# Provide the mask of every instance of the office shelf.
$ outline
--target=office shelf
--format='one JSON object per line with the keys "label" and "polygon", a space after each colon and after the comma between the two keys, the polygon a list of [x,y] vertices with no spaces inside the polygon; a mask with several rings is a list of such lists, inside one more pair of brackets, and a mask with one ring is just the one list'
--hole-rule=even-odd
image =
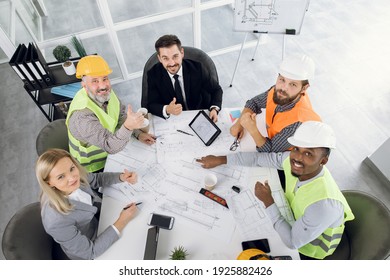
{"label": "office shelf", "polygon": [[41,111],[50,122],[56,119],[63,118],[67,117],[63,113],[59,108],[58,104],[62,102],[68,105],[72,99],[67,97],[62,96],[51,93],[51,88],[81,81],[75,77],[75,75],[70,76],[66,74],[61,65],[54,65],[54,63],[49,63],[50,70],[54,78],[54,82],[53,85],[41,89],[35,90],[28,90],[26,87],[25,89],[30,96]]}

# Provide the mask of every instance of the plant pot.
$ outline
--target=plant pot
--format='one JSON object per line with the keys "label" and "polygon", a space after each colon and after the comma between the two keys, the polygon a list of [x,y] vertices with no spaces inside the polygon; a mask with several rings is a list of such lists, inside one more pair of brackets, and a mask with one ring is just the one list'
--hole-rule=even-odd
{"label": "plant pot", "polygon": [[62,66],[67,75],[74,75],[76,73],[76,69],[72,61],[67,61],[63,63]]}

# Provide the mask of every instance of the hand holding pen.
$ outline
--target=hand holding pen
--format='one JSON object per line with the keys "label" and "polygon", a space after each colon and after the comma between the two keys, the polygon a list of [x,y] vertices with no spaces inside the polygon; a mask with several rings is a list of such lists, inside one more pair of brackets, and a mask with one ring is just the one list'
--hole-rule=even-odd
{"label": "hand holding pen", "polygon": [[137,206],[143,203],[141,202],[137,202],[139,203],[132,203],[124,207],[123,210],[126,210],[135,204],[135,206]]}
{"label": "hand holding pen", "polygon": [[123,208],[119,215],[119,217],[113,224],[113,226],[121,233],[124,228],[129,222],[137,213],[138,212],[137,203],[139,206],[140,202],[136,203],[133,202]]}

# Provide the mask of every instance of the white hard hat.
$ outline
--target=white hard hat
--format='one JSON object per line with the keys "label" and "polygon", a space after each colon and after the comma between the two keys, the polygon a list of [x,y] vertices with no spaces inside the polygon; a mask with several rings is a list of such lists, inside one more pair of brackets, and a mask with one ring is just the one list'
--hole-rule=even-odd
{"label": "white hard hat", "polygon": [[286,78],[293,80],[308,80],[314,78],[315,66],[314,62],[309,56],[304,55],[302,56],[291,56],[284,59],[280,65],[279,70],[279,74]]}
{"label": "white hard hat", "polygon": [[306,121],[301,124],[298,128],[293,136],[288,138],[288,142],[294,146],[298,147],[307,148],[317,148],[321,147],[335,149],[336,147],[336,138],[333,129],[328,125],[324,123],[316,121]]}

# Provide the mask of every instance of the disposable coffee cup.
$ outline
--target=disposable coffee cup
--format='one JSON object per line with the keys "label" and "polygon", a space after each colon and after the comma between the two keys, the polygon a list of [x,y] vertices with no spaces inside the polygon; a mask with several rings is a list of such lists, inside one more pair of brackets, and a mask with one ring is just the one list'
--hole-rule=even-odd
{"label": "disposable coffee cup", "polygon": [[145,118],[147,116],[148,112],[149,111],[145,108],[139,108],[137,112],[140,112]]}
{"label": "disposable coffee cup", "polygon": [[144,117],[144,122],[142,128],[140,128],[140,130],[146,133],[150,132],[149,131],[149,125],[148,114],[148,110],[145,108],[139,108],[137,112],[140,112]]}
{"label": "disposable coffee cup", "polygon": [[204,188],[210,191],[212,191],[215,187],[217,183],[217,176],[213,174],[209,173],[205,175],[204,180]]}

